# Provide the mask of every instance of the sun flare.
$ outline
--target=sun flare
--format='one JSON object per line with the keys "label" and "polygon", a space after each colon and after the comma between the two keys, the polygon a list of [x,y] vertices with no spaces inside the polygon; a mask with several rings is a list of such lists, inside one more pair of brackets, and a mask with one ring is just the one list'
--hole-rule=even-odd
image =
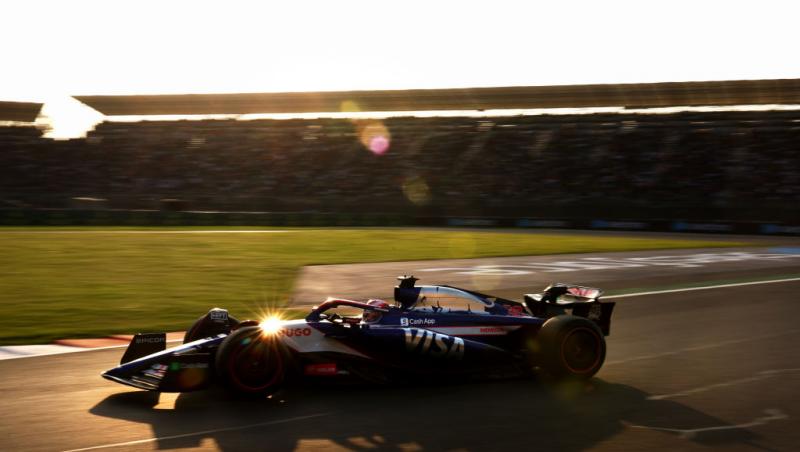
{"label": "sun flare", "polygon": [[260,322],[259,326],[265,335],[273,335],[277,333],[280,329],[283,323],[281,317],[278,315],[270,315]]}

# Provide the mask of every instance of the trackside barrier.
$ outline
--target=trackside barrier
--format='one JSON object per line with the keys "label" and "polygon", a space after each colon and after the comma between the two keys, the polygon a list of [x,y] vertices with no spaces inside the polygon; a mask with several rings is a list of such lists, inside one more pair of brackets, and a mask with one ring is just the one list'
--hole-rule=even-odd
{"label": "trackside barrier", "polygon": [[7,226],[276,226],[280,227],[301,226],[402,226],[413,224],[413,217],[393,214],[351,214],[323,213],[243,212],[196,212],[188,211],[182,212],[147,210],[107,210],[103,211],[59,209],[15,210],[0,209],[0,225]]}
{"label": "trackside barrier", "polygon": [[22,209],[0,209],[0,226],[262,226],[281,227],[304,226],[330,227],[335,226],[356,227],[429,226],[434,227],[501,228],[578,229],[629,231],[656,231],[729,234],[785,235],[800,236],[800,224],[788,224],[777,222],[755,222],[697,221],[674,219],[643,220],[639,219],[545,218],[416,216],[404,214],[380,213],[265,212],[209,212],[187,211],[131,210]]}

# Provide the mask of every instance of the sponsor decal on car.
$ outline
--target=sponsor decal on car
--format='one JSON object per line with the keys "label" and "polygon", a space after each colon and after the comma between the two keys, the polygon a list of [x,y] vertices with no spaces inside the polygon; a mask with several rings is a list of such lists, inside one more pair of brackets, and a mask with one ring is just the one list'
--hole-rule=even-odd
{"label": "sponsor decal on car", "polygon": [[444,357],[450,359],[459,359],[463,358],[464,350],[464,343],[463,339],[457,337],[453,337],[427,330],[408,328],[403,328],[405,335],[405,344],[408,351],[435,357]]}
{"label": "sponsor decal on car", "polygon": [[161,364],[156,363],[152,365],[149,369],[144,369],[141,373],[145,375],[159,380],[163,379],[168,369],[168,366]]}
{"label": "sponsor decal on car", "polygon": [[571,287],[567,288],[567,293],[575,296],[587,298],[597,298],[600,294],[600,290],[598,289],[586,287],[579,287]]}
{"label": "sponsor decal on car", "polygon": [[496,327],[492,326],[494,327],[480,327],[479,332],[483,334],[489,334],[491,333],[502,334],[506,333],[506,330],[502,327]]}
{"label": "sponsor decal on car", "polygon": [[588,315],[588,319],[593,320],[598,320],[601,318],[602,312],[602,308],[600,304],[601,303],[593,303],[590,308]]}
{"label": "sponsor decal on car", "polygon": [[436,324],[436,319],[430,318],[406,318],[404,317],[400,319],[400,326],[428,326]]}
{"label": "sponsor decal on car", "polygon": [[307,328],[289,328],[280,330],[280,334],[286,336],[292,337],[303,336],[310,336],[312,332],[310,328],[306,327]]}
{"label": "sponsor decal on car", "polygon": [[223,322],[228,320],[228,313],[226,310],[220,309],[214,309],[209,312],[209,316],[212,321]]}
{"label": "sponsor decal on car", "polygon": [[304,371],[305,375],[316,376],[329,376],[337,374],[337,367],[336,363],[321,363],[317,364],[310,364],[305,366]]}
{"label": "sponsor decal on car", "polygon": [[137,337],[135,342],[136,344],[151,343],[158,343],[165,342],[167,338],[163,335],[159,335],[161,336],[151,336]]}
{"label": "sponsor decal on car", "polygon": [[200,362],[196,363],[178,363],[178,368],[181,369],[204,369],[209,367],[209,364],[206,362]]}

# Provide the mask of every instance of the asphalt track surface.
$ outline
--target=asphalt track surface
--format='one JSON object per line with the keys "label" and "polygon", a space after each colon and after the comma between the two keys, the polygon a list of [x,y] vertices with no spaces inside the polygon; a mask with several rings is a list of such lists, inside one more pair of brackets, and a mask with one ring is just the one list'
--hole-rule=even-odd
{"label": "asphalt track surface", "polygon": [[790,244],[736,248],[719,248],[603,253],[568,254],[545,256],[529,256],[378,263],[372,264],[307,266],[302,270],[293,295],[293,306],[312,306],[330,296],[358,299],[377,298],[392,298],[396,275],[414,275],[420,279],[419,284],[447,284],[520,300],[524,293],[538,292],[552,282],[567,282],[598,287],[608,292],[645,288],[668,288],[678,285],[707,284],[773,277],[777,275],[800,276],[800,244]]}
{"label": "asphalt track surface", "polygon": [[[487,381],[473,383],[421,381],[398,387],[297,388],[265,400],[236,400],[219,391],[160,396],[111,383],[98,377],[100,372],[116,364],[123,350],[116,349],[0,361],[0,450],[150,450],[154,449],[281,450],[331,449],[336,450],[645,450],[797,450],[800,443],[800,304],[800,281],[779,282],[617,298],[605,366],[589,384],[560,386],[536,380]],[[723,284],[740,281],[785,279],[800,272],[800,257],[712,262],[699,266],[648,266],[573,270],[569,272],[539,272],[494,278],[495,292],[522,293],[535,291],[555,278],[621,290]],[[631,257],[730,252],[772,254],[768,249],[637,253]],[[452,270],[435,272],[437,281],[462,278],[462,282],[480,282],[471,275]],[[576,256],[528,257],[527,261],[572,261]],[[400,267],[416,271],[421,268],[404,262]],[[484,264],[470,262],[457,268]],[[426,262],[424,268],[442,267]],[[791,255],[793,247],[781,250]]]}

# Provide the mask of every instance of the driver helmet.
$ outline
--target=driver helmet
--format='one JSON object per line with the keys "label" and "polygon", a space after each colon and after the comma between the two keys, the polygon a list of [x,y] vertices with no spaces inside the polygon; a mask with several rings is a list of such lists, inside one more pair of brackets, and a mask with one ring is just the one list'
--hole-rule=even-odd
{"label": "driver helmet", "polygon": [[[365,309],[361,319],[366,323],[372,323],[376,322],[381,319],[382,315],[380,311],[369,309]],[[375,299],[370,299],[366,304],[380,308],[388,309],[391,305],[389,303],[383,300]]]}

